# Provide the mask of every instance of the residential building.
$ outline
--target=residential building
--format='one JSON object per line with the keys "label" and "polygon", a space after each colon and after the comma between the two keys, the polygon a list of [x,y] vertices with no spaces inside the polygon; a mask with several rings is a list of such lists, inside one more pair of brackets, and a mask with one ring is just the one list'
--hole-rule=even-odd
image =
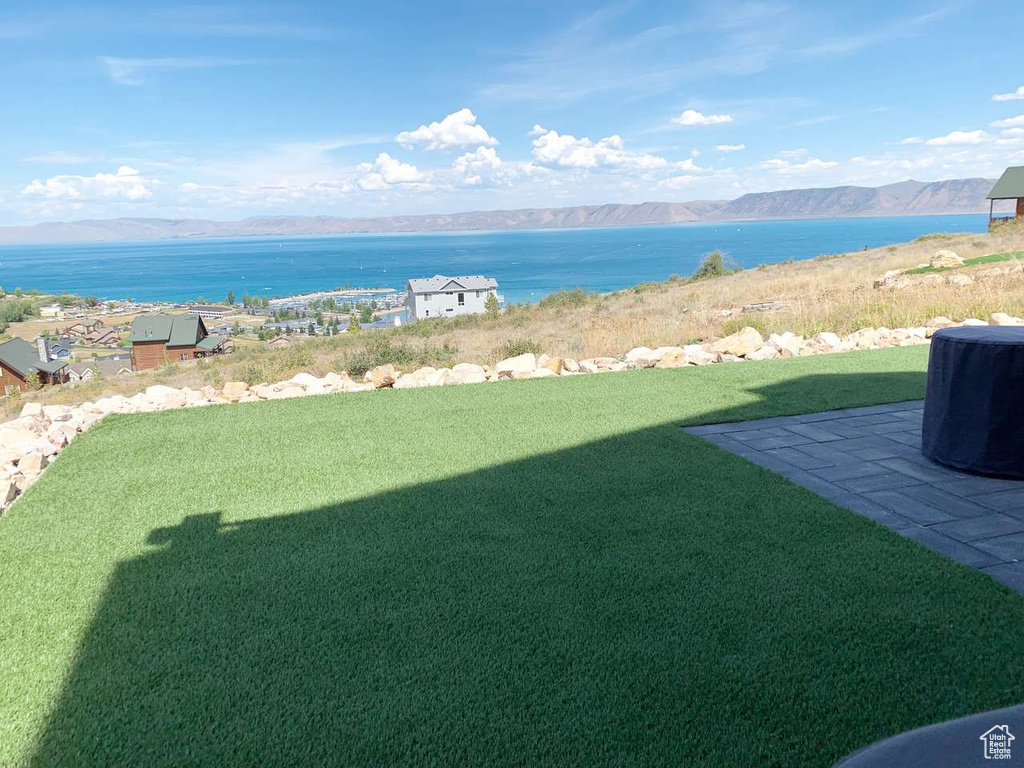
{"label": "residential building", "polygon": [[292,339],[286,336],[278,336],[266,342],[270,348],[276,348],[289,346],[292,342]]}
{"label": "residential building", "polygon": [[67,366],[68,382],[86,381],[92,379],[98,374],[106,378],[119,376],[132,375],[130,356],[125,355],[116,355],[103,358],[99,358],[82,363],[72,363]]}
{"label": "residential building", "polygon": [[46,319],[64,319],[64,311],[61,305],[56,303],[50,305],[39,307],[39,317]]}
{"label": "residential building", "polygon": [[191,315],[197,315],[204,320],[219,319],[237,312],[233,307],[226,306],[204,305],[199,305],[192,305],[188,307],[187,312]]}
{"label": "residential building", "polygon": [[487,296],[494,293],[500,303],[504,299],[497,294],[497,280],[480,275],[450,277],[436,274],[433,278],[409,279],[407,286],[406,306],[410,322],[422,319],[484,313]]}
{"label": "residential building", "polygon": [[227,352],[231,349],[229,339],[209,334],[200,315],[160,315],[140,316],[133,321],[130,340],[132,347],[131,355],[132,369],[137,371],[157,367],[167,362],[180,362]]}
{"label": "residential building", "polygon": [[46,343],[50,360],[69,360],[71,355],[71,350],[74,343],[69,339],[55,339],[51,337],[46,339]]}
{"label": "residential building", "polygon": [[[995,225],[1019,217],[1024,217],[1024,166],[1008,167],[1002,175],[986,198],[990,200],[989,230]],[[1003,215],[997,216],[995,212],[995,201],[1014,201],[1014,209],[1011,215]]]}
{"label": "residential building", "polygon": [[114,346],[119,343],[120,337],[116,330],[104,326],[102,320],[96,319],[90,319],[77,322],[66,328],[61,332],[61,337],[67,339],[76,339],[89,346]]}
{"label": "residential building", "polygon": [[32,374],[36,374],[43,385],[63,383],[66,379],[66,361],[50,360],[45,339],[39,338],[35,345],[19,338],[14,338],[0,345],[0,392],[8,394],[14,391],[27,391],[26,379]]}

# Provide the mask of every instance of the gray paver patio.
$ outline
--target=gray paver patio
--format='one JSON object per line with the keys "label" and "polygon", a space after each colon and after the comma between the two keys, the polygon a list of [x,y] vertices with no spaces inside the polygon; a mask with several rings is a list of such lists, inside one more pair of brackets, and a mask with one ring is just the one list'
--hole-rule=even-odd
{"label": "gray paver patio", "polygon": [[1024,595],[1024,482],[975,476],[933,463],[920,453],[923,401],[901,403],[787,417],[685,428],[686,433],[696,435],[781,475],[839,505],[871,519],[946,556],[986,573]]}

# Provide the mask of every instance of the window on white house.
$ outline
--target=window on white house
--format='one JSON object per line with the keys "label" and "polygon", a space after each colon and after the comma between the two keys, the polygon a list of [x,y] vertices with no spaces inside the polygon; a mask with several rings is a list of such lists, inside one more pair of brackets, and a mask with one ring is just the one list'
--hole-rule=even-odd
{"label": "window on white house", "polygon": [[431,297],[431,294],[424,294],[423,299],[425,302],[430,301]]}
{"label": "window on white house", "polygon": [[186,361],[190,358],[189,357],[188,353],[180,353],[179,356],[179,360],[182,361]]}
{"label": "window on white house", "polygon": [[480,298],[481,296],[481,291],[477,290],[479,291],[474,292],[476,293],[476,298]]}
{"label": "window on white house", "polygon": [[457,301],[459,306],[464,306],[465,304],[465,294],[463,293],[458,293],[458,296]]}

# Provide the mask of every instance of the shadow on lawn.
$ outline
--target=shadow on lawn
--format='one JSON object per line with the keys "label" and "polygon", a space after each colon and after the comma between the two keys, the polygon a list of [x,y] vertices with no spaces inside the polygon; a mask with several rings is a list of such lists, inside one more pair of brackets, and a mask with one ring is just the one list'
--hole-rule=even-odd
{"label": "shadow on lawn", "polygon": [[[43,766],[498,764],[726,764],[784,762],[821,765],[881,736],[973,708],[1009,704],[989,689],[945,700],[936,695],[988,670],[968,632],[942,642],[968,659],[939,668],[922,658],[922,627],[947,626],[952,604],[928,590],[933,568],[948,566],[895,537],[874,536],[852,515],[825,515],[813,496],[666,424],[567,450],[303,513],[223,523],[219,512],[186,516],[177,527],[150,532],[151,552],[118,565],[30,765]],[[901,399],[920,397],[922,374],[806,378],[761,392],[777,412],[811,411],[881,390]],[[765,415],[758,404],[712,415],[716,421]],[[992,684],[1010,688],[1008,655],[993,664]],[[1005,612],[994,589],[990,606],[983,591],[975,605],[980,614]],[[895,590],[899,611],[874,596]],[[821,632],[834,633],[844,641],[820,643]],[[915,681],[906,691],[892,684],[895,678]]]}

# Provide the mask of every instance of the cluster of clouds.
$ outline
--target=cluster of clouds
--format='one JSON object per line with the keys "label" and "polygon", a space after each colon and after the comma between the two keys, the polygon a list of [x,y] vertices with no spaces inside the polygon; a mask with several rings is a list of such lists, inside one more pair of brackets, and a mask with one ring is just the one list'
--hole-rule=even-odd
{"label": "cluster of clouds", "polygon": [[[632,147],[618,133],[594,139],[535,124],[529,132],[529,160],[507,160],[500,155],[499,142],[468,108],[461,108],[437,120],[398,133],[391,139],[398,150],[378,151],[373,160],[340,167],[332,159],[331,152],[354,143],[383,144],[390,140],[378,137],[361,141],[286,145],[284,157],[300,162],[282,162],[276,170],[263,165],[264,178],[239,179],[236,166],[221,173],[224,183],[165,183],[123,163],[113,173],[65,174],[34,180],[22,189],[23,198],[50,203],[64,202],[74,208],[87,203],[120,203],[161,202],[176,195],[179,206],[270,207],[296,201],[329,202],[364,193],[375,193],[378,200],[394,200],[394,195],[510,188],[525,183],[542,182],[548,191],[576,182],[577,191],[591,176],[605,180],[607,189],[682,189],[698,179],[715,179],[738,192],[772,187],[772,178],[786,183],[798,176],[803,184],[882,182],[916,171],[986,173],[1011,160],[1024,161],[1024,114],[992,121],[986,129],[968,127],[931,137],[909,136],[896,143],[908,149],[840,160],[817,155],[804,148],[785,150],[767,158],[752,159],[739,168],[723,167],[726,158],[749,151],[745,142],[713,144],[721,163],[698,165],[696,149],[680,159],[657,150]],[[665,128],[680,128],[707,136],[705,129],[733,124],[734,116],[687,109],[666,122]],[[70,164],[89,162],[92,158],[63,151],[25,159]],[[991,96],[997,102],[1024,100],[1023,85],[1015,91]]]}
{"label": "cluster of clouds", "polygon": [[51,177],[45,180],[35,179],[22,190],[22,194],[30,198],[59,199],[74,201],[137,201],[150,199],[161,182],[153,178],[145,178],[137,169],[122,164],[114,173],[100,173],[90,176],[65,174]]}

